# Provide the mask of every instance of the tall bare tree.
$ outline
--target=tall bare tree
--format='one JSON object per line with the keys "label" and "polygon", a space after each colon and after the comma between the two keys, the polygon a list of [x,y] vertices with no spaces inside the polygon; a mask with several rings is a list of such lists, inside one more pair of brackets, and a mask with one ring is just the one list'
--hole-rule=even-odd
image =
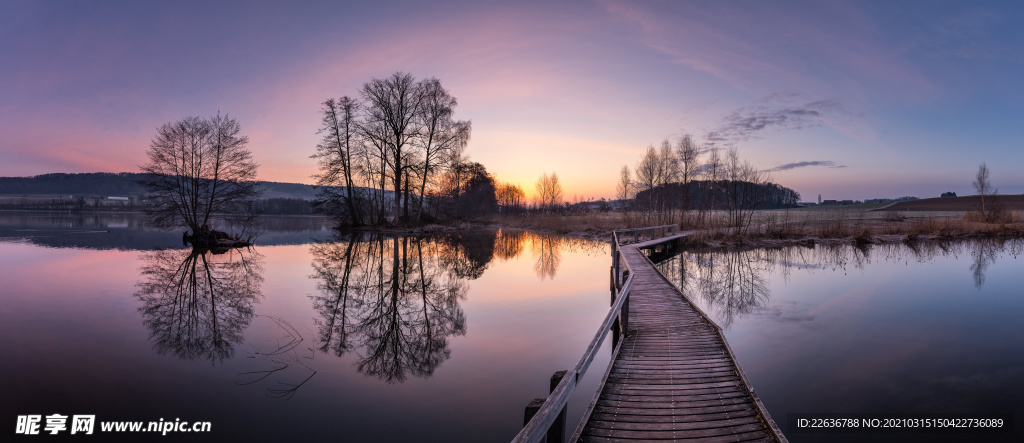
{"label": "tall bare tree", "polygon": [[638,192],[637,197],[637,203],[643,214],[643,223],[654,223],[654,214],[657,208],[658,202],[656,195],[656,187],[663,183],[663,174],[664,170],[659,152],[654,146],[649,146],[635,168],[635,184]]}
{"label": "tall bare tree", "polygon": [[263,192],[256,181],[257,167],[247,146],[249,139],[241,134],[241,127],[235,119],[219,113],[212,118],[188,117],[176,122],[166,123],[159,128],[147,151],[148,163],[140,169],[148,175],[142,182],[148,192],[147,198],[153,205],[148,211],[151,223],[159,227],[189,226],[194,232],[209,231],[208,224],[217,219],[240,224],[244,231],[252,227],[255,216],[252,203]]}
{"label": "tall bare tree", "polygon": [[562,187],[556,172],[552,172],[549,178],[550,186],[549,204],[553,209],[562,203],[563,193]]}
{"label": "tall bare tree", "polygon": [[410,74],[397,72],[384,79],[374,79],[363,85],[361,93],[366,103],[366,119],[364,135],[373,139],[373,141],[386,149],[385,162],[390,169],[394,195],[393,212],[396,223],[401,212],[401,198],[406,170],[409,166],[406,162],[413,140],[419,133],[419,126],[415,124],[422,107],[422,93]]}
{"label": "tall bare tree", "polygon": [[539,206],[546,210],[552,210],[561,203],[562,197],[562,189],[558,179],[557,174],[553,172],[550,176],[544,172],[535,185],[538,196],[537,197]]}
{"label": "tall bare tree", "polygon": [[428,181],[443,165],[446,159],[458,158],[469,141],[471,130],[471,121],[454,121],[452,117],[457,101],[441,85],[439,79],[432,78],[421,81],[418,86],[421,90],[422,104],[419,124],[423,127],[416,143],[420,148],[422,155],[420,178],[419,203],[416,218],[418,223],[423,210],[424,198]]}
{"label": "tall bare tree", "polygon": [[310,157],[319,159],[321,173],[315,175],[317,187],[317,197],[313,203],[320,211],[337,215],[343,224],[357,226],[363,223],[361,207],[356,200],[355,164],[359,158],[358,152],[363,146],[357,128],[356,113],[358,109],[358,103],[350,97],[346,96],[336,100],[332,98],[322,103],[322,125],[318,132],[323,135],[321,143],[317,145],[317,152]]}
{"label": "tall bare tree", "polygon": [[696,144],[690,135],[686,134],[681,138],[676,146],[676,157],[678,161],[678,178],[682,189],[679,203],[682,211],[680,223],[685,223],[686,214],[691,205],[690,198],[690,184],[697,172],[699,164],[699,150]]}
{"label": "tall bare tree", "polygon": [[634,187],[632,183],[631,174],[628,166],[624,165],[620,170],[620,175],[616,190],[617,192],[616,197],[621,200],[628,200],[633,198],[634,192]]}
{"label": "tall bare tree", "polygon": [[322,187],[317,209],[337,217],[345,224],[419,223],[423,213],[433,210],[436,216],[442,184],[438,177],[452,172],[453,165],[463,162],[463,151],[470,138],[471,122],[453,119],[453,113],[457,102],[435,77],[417,82],[410,74],[397,72],[383,79],[372,79],[363,85],[358,99],[327,100],[323,104],[321,133],[323,137],[313,157],[320,159],[320,173],[315,176]]}
{"label": "tall bare tree", "polygon": [[716,149],[712,149],[701,171],[703,178],[703,183],[701,195],[701,203],[699,209],[699,216],[702,225],[711,221],[711,212],[716,206],[716,202],[718,201],[721,188],[723,166],[720,151]]}

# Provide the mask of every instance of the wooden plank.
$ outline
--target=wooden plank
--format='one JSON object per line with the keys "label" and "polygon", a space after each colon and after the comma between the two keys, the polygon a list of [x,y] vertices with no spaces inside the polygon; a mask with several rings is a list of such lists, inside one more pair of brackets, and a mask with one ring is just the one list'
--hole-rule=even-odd
{"label": "wooden plank", "polygon": [[[725,404],[746,401],[746,396],[739,391],[729,393],[707,394],[691,396],[681,397],[675,400],[676,406],[681,408],[687,405],[700,406],[713,406],[719,404]],[[633,406],[636,402],[617,402],[610,400],[603,400],[598,402],[598,406],[612,408],[634,408]]]}
{"label": "wooden plank", "polygon": [[616,366],[611,373],[614,375],[627,377],[633,375],[647,376],[654,375],[683,379],[710,376],[708,375],[717,376],[736,375],[735,369],[727,366],[719,367],[691,367],[683,368],[668,366],[634,366],[630,367]]}
{"label": "wooden plank", "polygon": [[[686,438],[671,439],[671,441],[694,441],[698,440],[703,443],[724,443],[761,442],[772,442],[777,441],[771,435],[760,431],[737,434],[725,437],[714,437],[694,439],[684,439]],[[581,442],[606,443],[628,441],[651,441],[648,439],[640,439],[612,438],[589,435],[584,435],[578,440]]]}
{"label": "wooden plank", "polygon": [[734,374],[728,376],[691,378],[683,380],[678,378],[674,380],[665,376],[645,376],[637,375],[621,376],[613,374],[608,377],[608,383],[619,383],[638,384],[678,386],[682,387],[690,385],[701,385],[734,382],[738,385],[742,383],[739,377]]}
{"label": "wooden plank", "polygon": [[[673,416],[672,420],[681,422],[688,421],[697,421],[706,419],[716,419],[713,417],[726,417],[730,414],[737,416],[756,414],[757,410],[748,404],[737,403],[737,404],[719,406],[712,408],[708,407],[698,408],[687,408],[685,414]],[[632,423],[647,422],[655,423],[664,421],[664,418],[643,414],[634,414],[595,412],[591,417],[592,420],[609,421],[619,420]]]}
{"label": "wooden plank", "polygon": [[651,246],[659,242],[649,241],[616,248],[617,256],[629,268],[631,280],[629,326],[617,350],[595,402],[574,437],[581,441],[646,440],[759,441],[786,441],[753,393],[718,328],[662,277],[638,249],[636,245]]}
{"label": "wooden plank", "polygon": [[732,436],[736,434],[764,431],[765,426],[759,423],[704,429],[694,429],[683,431],[668,431],[646,430],[641,431],[597,428],[589,427],[584,431],[584,435],[589,435],[613,438],[623,438],[657,440],[691,438],[708,438],[728,436]]}
{"label": "wooden plank", "polygon": [[615,368],[624,370],[635,369],[641,370],[644,369],[670,369],[682,371],[713,370],[724,368],[733,369],[732,365],[728,362],[709,363],[699,364],[688,364],[684,362],[680,362],[667,360],[654,361],[640,360],[632,360],[630,361],[620,361],[615,363]]}
{"label": "wooden plank", "polygon": [[707,418],[703,420],[682,422],[671,422],[667,421],[657,422],[635,422],[607,421],[592,419],[591,424],[592,428],[597,428],[613,430],[648,431],[684,431],[723,428],[728,426],[755,425],[760,424],[755,410],[751,410],[748,414],[729,417],[729,414],[709,414]]}

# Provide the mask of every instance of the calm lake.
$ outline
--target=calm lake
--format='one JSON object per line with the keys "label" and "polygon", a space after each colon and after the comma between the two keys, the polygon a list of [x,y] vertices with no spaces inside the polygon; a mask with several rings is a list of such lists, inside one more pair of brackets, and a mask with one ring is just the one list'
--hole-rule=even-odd
{"label": "calm lake", "polygon": [[[0,213],[0,364],[3,419],[12,427],[18,415],[96,415],[96,421],[209,421],[211,434],[103,434],[90,440],[157,438],[170,441],[300,441],[324,438],[347,441],[509,441],[522,425],[524,406],[533,398],[546,396],[550,374],[575,364],[608,310],[609,247],[604,243],[497,230],[428,237],[338,234],[321,218],[271,218],[254,248],[222,254],[196,254],[181,245],[181,233],[145,230],[138,215]],[[733,253],[688,252],[662,261],[658,267],[723,328],[736,356],[766,407],[785,432],[789,412],[1010,412],[1019,423],[1024,406],[1024,303],[1019,241],[884,246],[791,248]],[[611,351],[609,338],[569,405],[570,432],[592,397]],[[791,442],[921,439],[912,435],[815,435],[786,432]],[[1018,435],[972,435],[958,441],[1020,441]]]}
{"label": "calm lake", "polygon": [[[193,254],[181,245],[181,232],[146,231],[137,216],[121,214],[66,214],[4,213],[0,217],[0,345],[4,420],[13,428],[17,415],[96,415],[96,421],[209,421],[212,434],[105,434],[100,438],[202,440],[303,441],[324,438],[347,441],[509,441],[523,425],[524,408],[531,399],[547,396],[551,374],[574,365],[590,341],[609,307],[607,244],[496,230],[424,238],[337,234],[322,218],[270,218],[255,248],[222,254]],[[603,369],[590,372],[570,405],[569,420],[576,423],[596,390]],[[607,342],[594,365],[604,369],[611,351]]]}
{"label": "calm lake", "polygon": [[[1024,441],[1020,427],[1024,405],[1024,274],[1019,256],[1024,250],[1024,241],[986,241],[884,245],[795,247],[730,253],[714,252],[687,252],[660,262],[659,269],[722,328],[743,369],[770,414],[791,442],[843,441]],[[787,413],[1013,413],[1016,434],[976,434],[953,437],[931,434],[799,434],[787,429]]]}

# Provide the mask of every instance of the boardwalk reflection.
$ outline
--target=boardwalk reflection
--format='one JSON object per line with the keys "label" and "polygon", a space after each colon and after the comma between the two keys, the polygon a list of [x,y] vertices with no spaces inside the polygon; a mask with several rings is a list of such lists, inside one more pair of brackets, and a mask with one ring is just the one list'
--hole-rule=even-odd
{"label": "boardwalk reflection", "polygon": [[1014,256],[1024,251],[1024,239],[982,239],[962,242],[914,242],[898,244],[821,245],[814,247],[793,247],[726,252],[705,250],[685,252],[660,261],[656,266],[690,299],[700,301],[711,309],[725,328],[731,325],[736,318],[753,312],[766,305],[770,297],[770,290],[767,283],[769,275],[778,274],[787,280],[792,269],[826,269],[845,273],[849,269],[862,269],[874,259],[895,262],[927,262],[939,257],[954,257],[971,256],[969,269],[975,286],[980,289],[984,284],[986,271],[1002,253],[1009,253]]}
{"label": "boardwalk reflection", "polygon": [[262,261],[258,254],[250,250],[232,250],[222,254],[198,250],[164,250],[141,253],[143,263],[139,288],[135,295],[143,304],[140,308],[145,326],[149,329],[154,348],[159,354],[171,354],[183,359],[198,359],[219,362],[232,356],[236,345],[243,341],[243,332],[254,317],[254,306],[261,296],[260,287],[262,283]]}

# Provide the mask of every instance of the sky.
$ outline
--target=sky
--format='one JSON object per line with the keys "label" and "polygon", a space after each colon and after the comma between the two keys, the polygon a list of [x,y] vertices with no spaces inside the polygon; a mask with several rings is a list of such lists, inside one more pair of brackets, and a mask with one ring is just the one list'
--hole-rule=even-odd
{"label": "sky", "polygon": [[243,2],[33,1],[0,1],[0,176],[28,176],[52,172],[138,171],[157,126],[193,115],[229,114],[241,123],[263,180],[312,183],[320,104],[329,97],[357,96],[363,83],[401,70],[419,79],[436,77],[458,101],[455,118],[473,121],[467,154],[502,181],[521,185],[530,195],[540,174],[557,172],[567,199],[614,198],[620,167],[635,165],[647,146],[688,133],[705,149],[736,148],[741,156],[772,175],[772,181],[799,191],[803,200],[936,196],[945,191],[973,195],[972,181],[979,164],[988,163],[992,184],[1004,194],[1024,193],[1024,26],[1024,5],[1018,2],[872,1],[689,1]]}

